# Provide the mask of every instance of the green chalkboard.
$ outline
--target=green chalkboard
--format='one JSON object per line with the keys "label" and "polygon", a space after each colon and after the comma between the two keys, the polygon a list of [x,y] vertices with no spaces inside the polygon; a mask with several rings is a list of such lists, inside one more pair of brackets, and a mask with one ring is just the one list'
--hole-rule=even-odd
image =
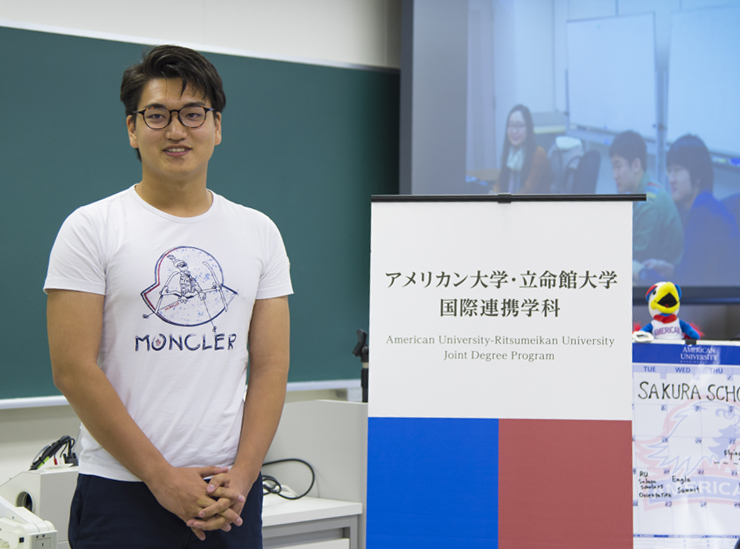
{"label": "green chalkboard", "polygon": [[[234,201],[263,211],[279,225],[290,257],[295,295],[291,297],[292,342],[290,382],[359,378],[359,361],[351,355],[357,327],[367,329],[368,317],[370,195],[398,192],[399,74],[319,66],[206,53],[223,78],[228,102],[223,114],[223,139],[209,165],[209,187]],[[118,99],[122,70],[141,59],[142,45],[4,28],[0,28],[0,177],[2,192],[0,203],[0,250],[4,283],[0,322],[0,399],[55,395],[48,354],[43,286],[50,249],[61,223],[74,209],[128,187],[140,179],[140,165],[128,143],[123,107]]]}

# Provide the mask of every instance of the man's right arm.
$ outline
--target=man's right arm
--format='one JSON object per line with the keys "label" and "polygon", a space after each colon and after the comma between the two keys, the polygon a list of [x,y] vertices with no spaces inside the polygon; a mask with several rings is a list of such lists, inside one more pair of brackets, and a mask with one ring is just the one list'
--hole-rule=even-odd
{"label": "man's right arm", "polygon": [[[176,468],[170,465],[132,419],[112,385],[97,364],[97,359],[102,332],[104,295],[64,290],[48,290],[47,315],[49,342],[54,383],[65,396],[86,428],[99,444],[133,474],[144,481],[162,505],[185,521],[195,517],[202,508],[214,502],[205,492],[206,486],[203,477],[225,472],[224,468]],[[229,510],[223,514],[231,522],[241,523],[239,516]],[[240,496],[225,490],[214,496],[236,499]]]}

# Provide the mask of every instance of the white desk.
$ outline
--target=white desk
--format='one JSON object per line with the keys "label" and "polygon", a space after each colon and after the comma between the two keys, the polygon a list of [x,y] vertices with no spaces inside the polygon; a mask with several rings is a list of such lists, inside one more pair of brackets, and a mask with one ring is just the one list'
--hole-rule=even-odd
{"label": "white desk", "polygon": [[[360,502],[364,505],[366,497],[367,445],[367,404],[335,401],[307,401],[285,404],[280,424],[265,462],[289,458],[300,458],[312,464],[316,474],[315,484],[307,496],[330,500],[339,500],[343,502]],[[289,487],[301,494],[310,486],[310,472],[303,464],[287,462],[263,467],[263,472],[276,477],[282,485]],[[359,518],[357,549],[365,549],[365,516],[363,511]],[[329,545],[326,549],[335,549]]]}
{"label": "white desk", "polygon": [[264,497],[263,514],[263,545],[265,549],[288,547],[292,549],[358,549],[358,520],[364,507],[359,503],[309,497],[291,501],[271,494]]}

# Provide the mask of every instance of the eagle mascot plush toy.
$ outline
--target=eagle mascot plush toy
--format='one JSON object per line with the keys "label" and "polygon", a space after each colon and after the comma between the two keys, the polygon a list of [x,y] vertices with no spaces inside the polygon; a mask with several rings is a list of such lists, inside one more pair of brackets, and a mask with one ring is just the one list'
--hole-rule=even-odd
{"label": "eagle mascot plush toy", "polygon": [[651,333],[655,339],[671,340],[692,339],[700,339],[699,333],[690,325],[676,316],[680,306],[681,288],[671,282],[658,282],[647,291],[646,298],[650,313],[653,319],[650,323],[640,329],[640,332]]}

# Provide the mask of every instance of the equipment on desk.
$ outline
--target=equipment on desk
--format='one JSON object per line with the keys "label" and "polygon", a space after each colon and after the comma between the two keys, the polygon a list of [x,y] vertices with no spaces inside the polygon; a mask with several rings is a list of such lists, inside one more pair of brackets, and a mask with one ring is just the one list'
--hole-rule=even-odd
{"label": "equipment on desk", "polygon": [[75,445],[75,439],[69,436],[64,436],[56,441],[49,444],[38,453],[30,467],[30,470],[37,470],[48,461],[54,459],[54,465],[58,465],[56,454],[61,451],[66,445],[67,453],[62,456],[65,464],[78,465],[77,457],[73,450]]}
{"label": "equipment on desk", "polygon": [[[39,520],[53,524],[52,530],[56,530],[54,545],[32,545],[19,547],[50,547],[57,548],[57,541],[60,549],[68,548],[67,539],[67,530],[69,519],[69,511],[77,480],[77,467],[68,465],[48,465],[40,469],[22,472],[0,486],[0,498],[7,500],[18,508]],[[4,549],[1,540],[0,549]],[[16,546],[10,544],[11,549]]]}
{"label": "equipment on desk", "polygon": [[263,467],[282,463],[297,462],[304,464],[311,471],[311,481],[309,487],[301,495],[297,494],[287,487],[283,485],[273,475],[262,474],[263,486],[263,495],[272,494],[276,495],[284,499],[291,500],[301,499],[309,493],[315,484],[316,476],[313,467],[306,461],[296,458],[286,458],[263,463]]}
{"label": "equipment on desk", "polygon": [[[22,472],[0,486],[0,497],[4,498],[16,506],[24,509],[43,520],[48,521],[56,528],[56,538],[53,548],[68,549],[67,533],[70,507],[77,481],[77,458],[74,452],[75,439],[69,436],[63,436],[57,440],[45,446],[36,456],[30,466],[30,470]],[[0,549],[4,549],[1,543]]]}
{"label": "equipment on desk", "polygon": [[0,549],[57,549],[57,533],[51,522],[41,519],[25,508],[15,506],[0,496]]}
{"label": "equipment on desk", "polygon": [[358,342],[351,353],[360,358],[362,363],[361,377],[362,397],[362,403],[368,403],[369,383],[369,347],[367,343],[368,334],[364,331],[358,328],[357,333]]}

